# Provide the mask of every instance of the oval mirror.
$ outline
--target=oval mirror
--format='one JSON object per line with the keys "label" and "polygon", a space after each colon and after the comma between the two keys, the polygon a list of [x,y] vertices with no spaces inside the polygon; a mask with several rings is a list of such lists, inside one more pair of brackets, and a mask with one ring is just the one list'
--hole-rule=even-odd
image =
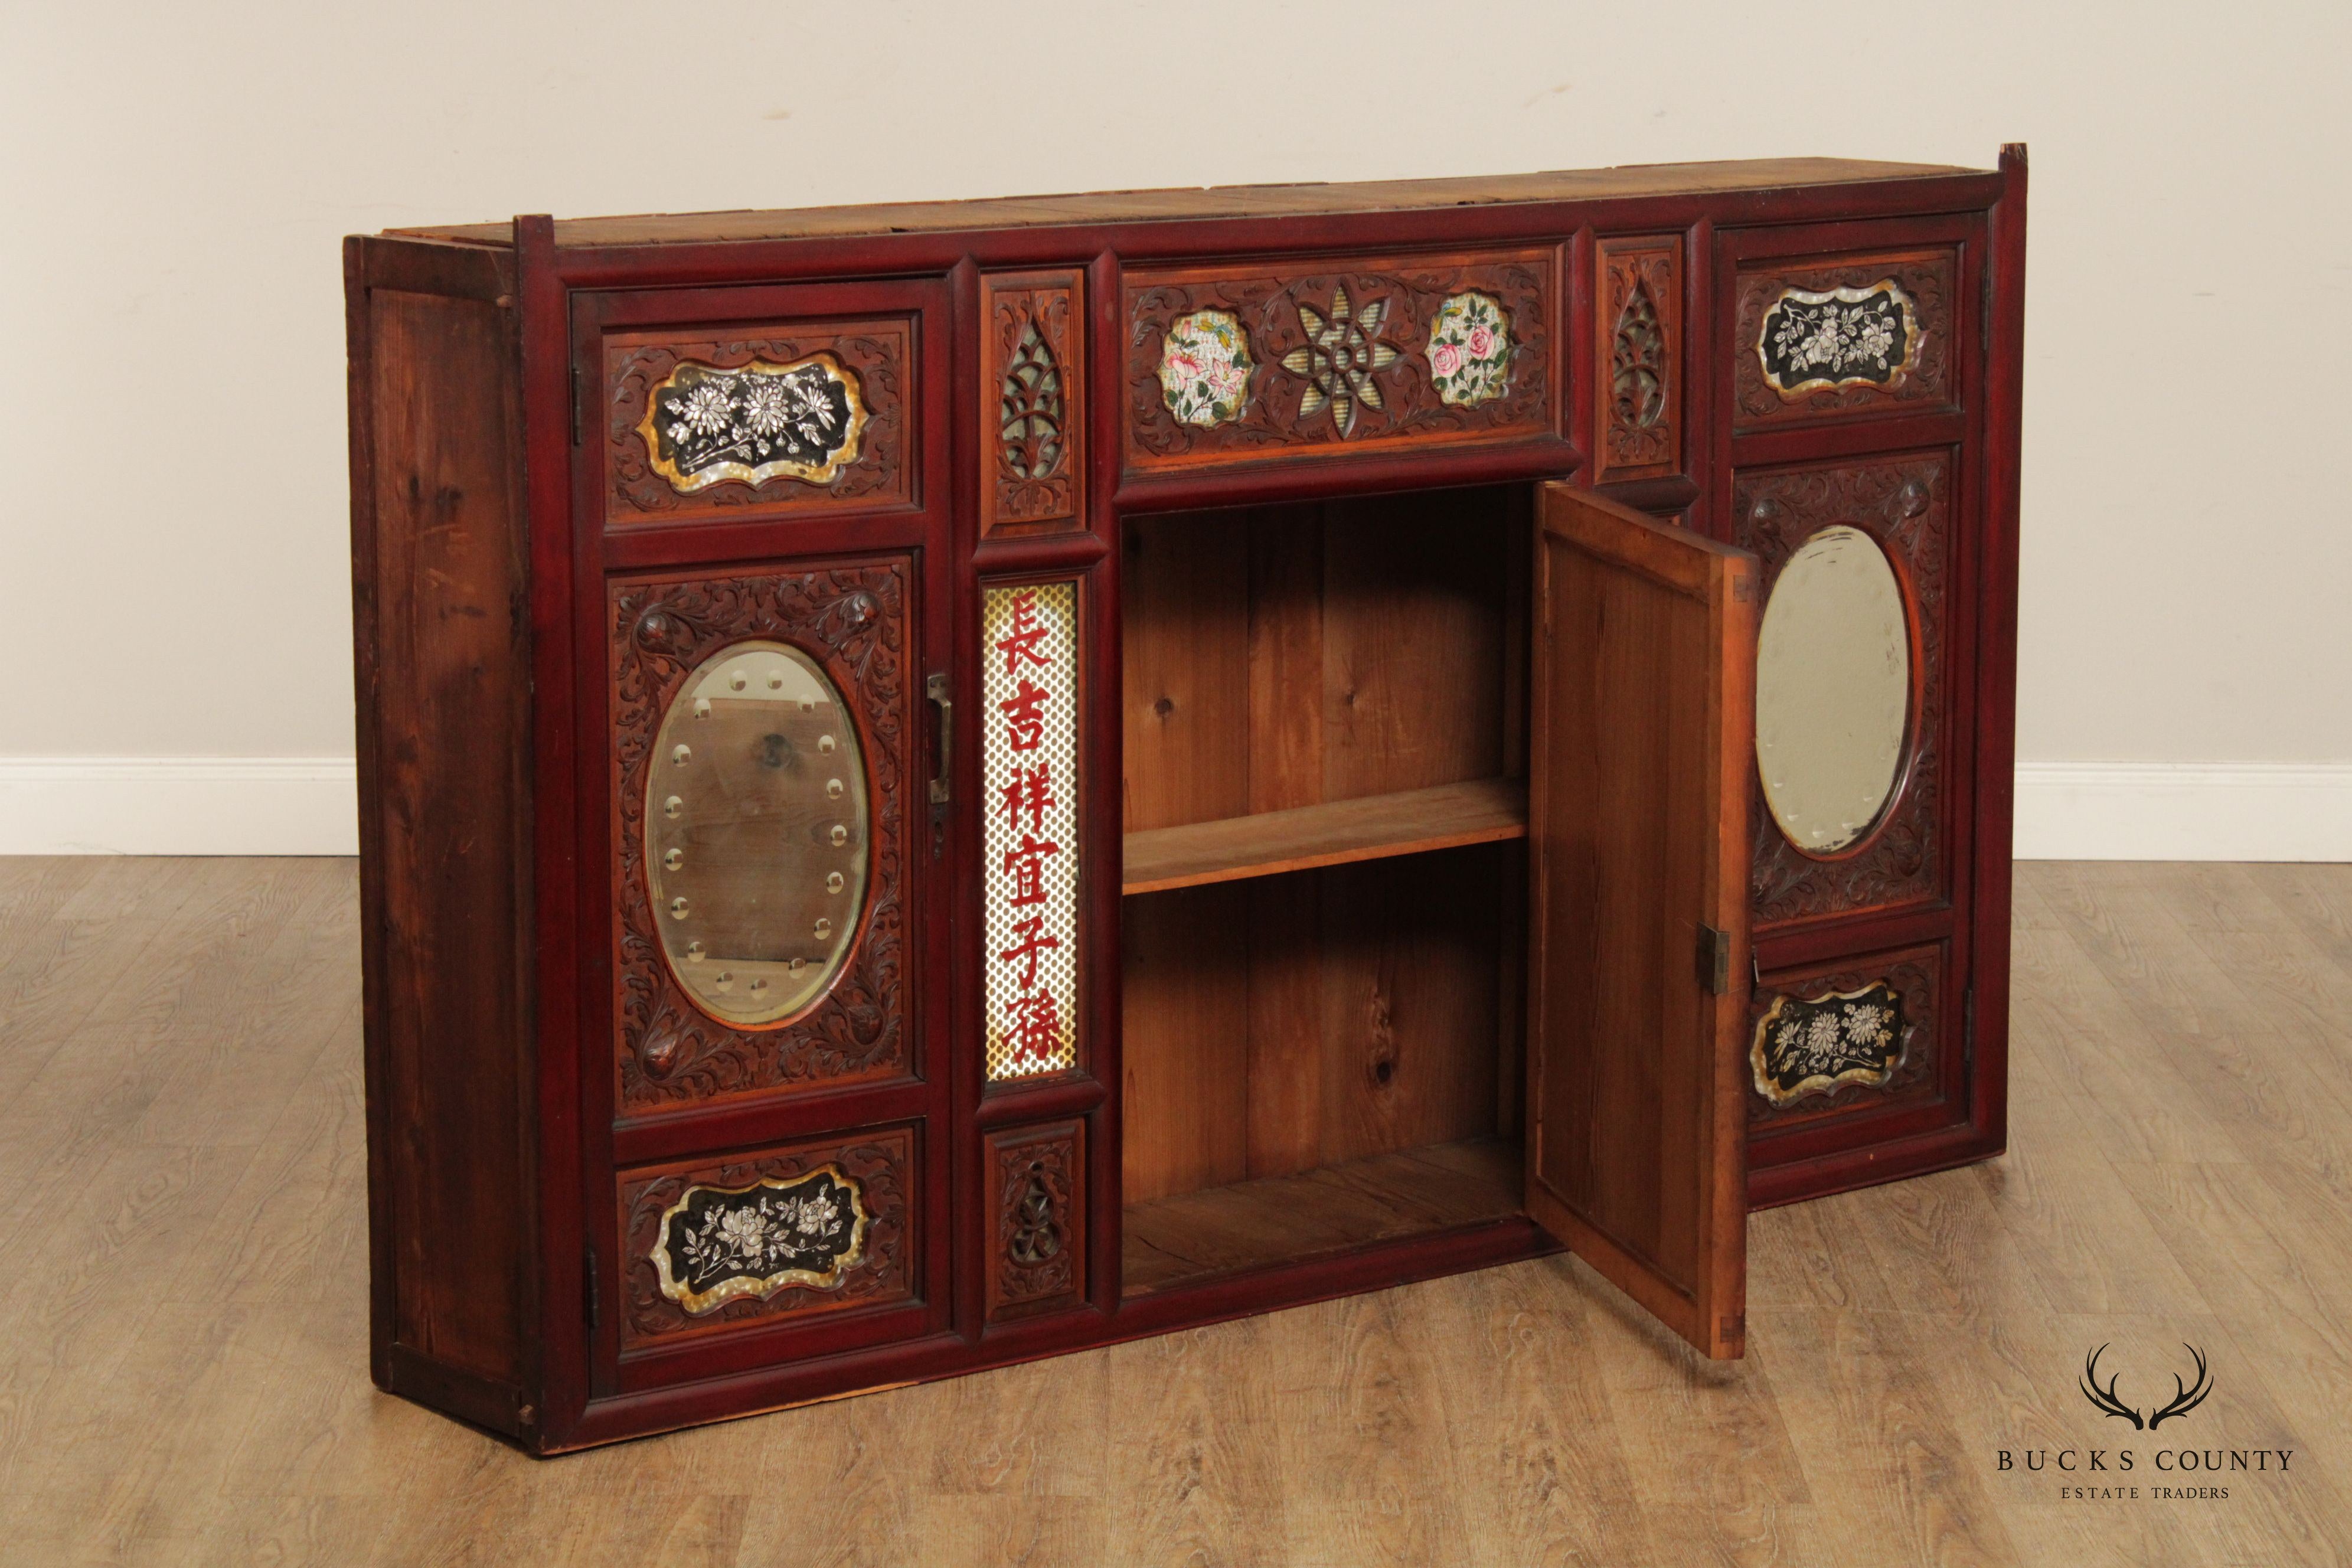
{"label": "oval mirror", "polygon": [[868,876],[868,813],[866,776],[855,727],[839,693],[814,661],[795,647],[773,642],[744,642],[722,649],[691,673],[663,716],[647,773],[645,850],[654,917],[668,963],[688,996],[718,1019],[740,1026],[770,1025],[799,1013],[822,995],[844,963],[857,928]]}
{"label": "oval mirror", "polygon": [[1763,614],[1758,650],[1756,750],[1767,802],[1781,832],[1798,848],[1817,854],[1835,852],[1861,837],[1874,825],[1895,784],[1901,765],[1910,700],[1909,635],[1903,595],[1891,564],[1875,541],[1859,529],[1840,525],[1816,531],[1791,555],[1775,584]]}

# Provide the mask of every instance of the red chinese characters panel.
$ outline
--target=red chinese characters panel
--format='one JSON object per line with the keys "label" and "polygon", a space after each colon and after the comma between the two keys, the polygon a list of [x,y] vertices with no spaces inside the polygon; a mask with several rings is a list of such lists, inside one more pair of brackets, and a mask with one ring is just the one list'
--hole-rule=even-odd
{"label": "red chinese characters panel", "polygon": [[1077,1066],[1079,1005],[1078,710],[1082,689],[1077,668],[1079,590],[1076,581],[987,586],[982,594],[982,788],[986,1070],[991,1082],[1055,1074]]}

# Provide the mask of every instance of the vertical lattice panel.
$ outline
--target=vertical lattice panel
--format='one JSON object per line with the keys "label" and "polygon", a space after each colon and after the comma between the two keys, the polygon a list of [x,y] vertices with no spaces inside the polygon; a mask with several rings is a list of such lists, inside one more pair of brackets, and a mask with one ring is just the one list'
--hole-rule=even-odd
{"label": "vertical lattice panel", "polygon": [[1077,584],[1067,582],[987,587],[982,597],[982,743],[987,1074],[994,1081],[1066,1071],[1076,1065],[1078,1019],[1078,755]]}

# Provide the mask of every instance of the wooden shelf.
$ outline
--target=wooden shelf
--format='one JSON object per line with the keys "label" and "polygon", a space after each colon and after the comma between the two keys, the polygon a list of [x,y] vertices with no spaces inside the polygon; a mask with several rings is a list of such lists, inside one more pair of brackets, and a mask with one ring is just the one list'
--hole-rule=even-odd
{"label": "wooden shelf", "polygon": [[1125,835],[1123,845],[1122,894],[1133,895],[1356,861],[1525,837],[1527,830],[1527,791],[1523,780],[1491,778]]}
{"label": "wooden shelf", "polygon": [[1406,1150],[1280,1177],[1264,1178],[1129,1205],[1123,1216],[1122,1295],[1133,1297],[1204,1279],[1347,1251],[1363,1246],[1505,1218],[1522,1212],[1522,1156],[1519,1144],[1491,1137]]}

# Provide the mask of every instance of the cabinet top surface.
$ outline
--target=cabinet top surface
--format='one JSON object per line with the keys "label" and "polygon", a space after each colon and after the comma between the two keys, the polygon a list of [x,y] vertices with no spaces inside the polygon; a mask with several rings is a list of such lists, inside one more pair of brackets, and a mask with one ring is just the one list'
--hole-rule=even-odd
{"label": "cabinet top surface", "polygon": [[[898,204],[560,219],[553,229],[561,248],[859,236],[1061,225],[1309,216],[1477,205],[1760,192],[1790,187],[1983,174],[1985,171],[1946,165],[1823,158],[1788,158],[1640,165],[1494,176],[1380,182],[1192,187]],[[448,242],[506,246],[512,238],[509,222],[395,228],[390,234]]]}

